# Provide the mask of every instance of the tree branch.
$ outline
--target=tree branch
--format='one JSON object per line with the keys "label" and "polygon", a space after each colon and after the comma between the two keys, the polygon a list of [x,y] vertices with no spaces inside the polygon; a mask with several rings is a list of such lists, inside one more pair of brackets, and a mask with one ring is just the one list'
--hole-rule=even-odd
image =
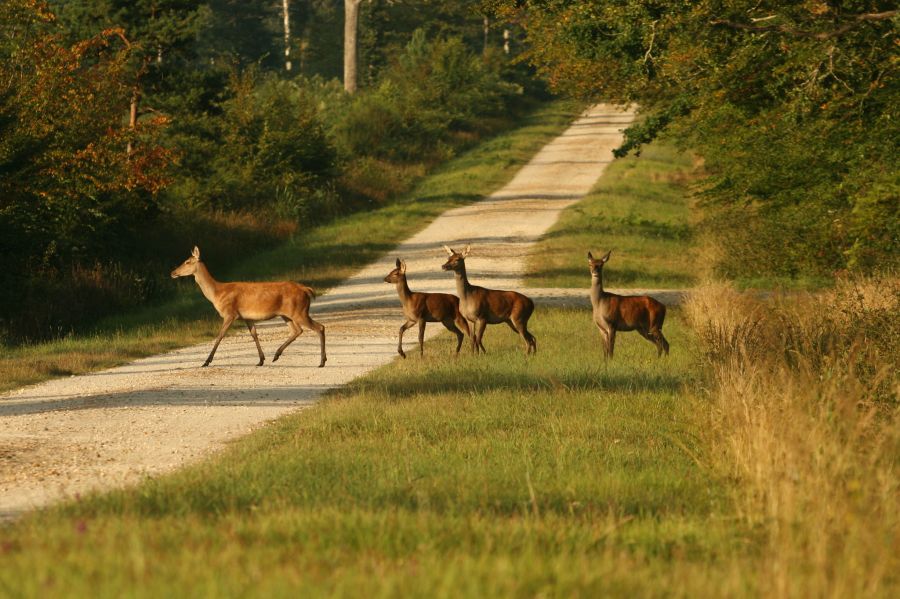
{"label": "tree branch", "polygon": [[730,28],[756,32],[777,32],[796,37],[803,37],[822,40],[840,36],[863,22],[877,21],[890,19],[900,14],[900,9],[875,13],[867,13],[856,15],[850,20],[834,30],[821,32],[799,29],[785,25],[757,25],[742,23],[721,19],[712,20],[709,24],[725,26]]}

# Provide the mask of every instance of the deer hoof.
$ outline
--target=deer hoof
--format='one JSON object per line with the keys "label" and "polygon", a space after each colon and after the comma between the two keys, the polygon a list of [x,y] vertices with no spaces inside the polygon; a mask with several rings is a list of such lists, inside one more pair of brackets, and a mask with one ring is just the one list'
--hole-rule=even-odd
{"label": "deer hoof", "polygon": [[263,366],[264,362],[264,360],[262,360],[258,362],[257,367],[259,367]]}
{"label": "deer hoof", "polygon": [[273,363],[279,360],[280,354],[275,354],[272,360]]}
{"label": "deer hoof", "polygon": [[201,367],[208,367],[210,363],[209,361],[205,362],[204,362]]}

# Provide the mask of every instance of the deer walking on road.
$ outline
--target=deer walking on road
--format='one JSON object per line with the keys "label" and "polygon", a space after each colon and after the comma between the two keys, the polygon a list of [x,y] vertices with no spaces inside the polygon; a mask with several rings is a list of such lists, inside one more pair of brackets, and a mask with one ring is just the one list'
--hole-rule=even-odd
{"label": "deer walking on road", "polygon": [[604,265],[610,258],[611,250],[602,257],[595,260],[591,252],[587,253],[592,280],[590,299],[593,307],[593,319],[603,338],[605,356],[612,358],[614,350],[616,334],[619,331],[625,332],[635,330],[646,339],[656,345],[659,357],[664,351],[667,356],[669,352],[669,344],[663,335],[662,328],[666,313],[666,306],[650,296],[621,296],[603,291],[602,270]]}
{"label": "deer walking on road", "polygon": [[424,355],[424,335],[427,322],[440,322],[458,337],[455,353],[459,353],[465,335],[471,335],[468,323],[465,318],[461,315],[459,307],[459,299],[451,294],[412,292],[408,286],[406,274],[406,263],[398,258],[396,262],[396,267],[383,279],[387,283],[392,283],[396,286],[406,320],[399,330],[398,352],[401,357],[406,358],[402,345],[404,332],[418,323],[418,335],[420,355]]}
{"label": "deer walking on road", "polygon": [[469,284],[464,261],[470,250],[470,246],[466,246],[462,252],[457,252],[445,245],[443,247],[450,257],[442,267],[443,271],[454,271],[462,315],[473,324],[473,350],[486,352],[482,340],[487,324],[507,323],[513,331],[520,335],[524,342],[526,355],[536,352],[536,339],[527,329],[527,323],[534,310],[534,302],[523,294],[512,291],[493,290]]}
{"label": "deer walking on road", "polygon": [[262,366],[265,358],[258,339],[255,322],[279,316],[286,322],[290,330],[290,336],[277,350],[272,361],[277,361],[287,346],[300,335],[304,327],[317,331],[320,342],[320,367],[324,367],[326,360],[324,326],[309,317],[310,302],[315,296],[314,289],[295,282],[217,282],[200,259],[200,250],[195,246],[191,256],[170,273],[172,278],[192,275],[203,293],[224,320],[210,353],[203,366],[209,366],[222,339],[234,321],[239,318],[244,321],[256,345],[259,356],[258,366]]}

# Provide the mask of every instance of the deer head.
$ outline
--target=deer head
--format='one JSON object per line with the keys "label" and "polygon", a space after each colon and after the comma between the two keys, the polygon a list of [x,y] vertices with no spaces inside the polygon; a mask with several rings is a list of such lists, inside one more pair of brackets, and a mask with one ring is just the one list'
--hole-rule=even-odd
{"label": "deer head", "polygon": [[448,253],[449,257],[446,263],[441,266],[444,271],[453,271],[458,272],[464,269],[464,260],[470,252],[470,245],[466,245],[464,249],[461,253],[456,251],[445,245],[442,248]]}
{"label": "deer head", "polygon": [[384,282],[389,283],[396,283],[402,278],[400,277],[405,277],[406,269],[406,262],[397,257],[396,263],[396,267],[384,278]]}
{"label": "deer head", "polygon": [[590,251],[587,254],[590,272],[592,276],[599,277],[602,273],[602,269],[604,265],[609,259],[611,254],[611,250],[599,259],[595,259]]}
{"label": "deer head", "polygon": [[200,253],[199,248],[195,246],[190,257],[184,261],[181,265],[174,269],[171,273],[171,278],[176,278],[184,276],[190,276],[196,273],[197,266],[200,262]]}

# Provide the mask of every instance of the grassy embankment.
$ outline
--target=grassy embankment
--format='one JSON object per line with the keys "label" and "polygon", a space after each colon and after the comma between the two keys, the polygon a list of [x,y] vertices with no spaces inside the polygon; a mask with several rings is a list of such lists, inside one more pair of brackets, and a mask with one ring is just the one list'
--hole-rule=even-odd
{"label": "grassy embankment", "polygon": [[[332,223],[297,233],[290,241],[275,249],[255,255],[236,265],[218,264],[214,255],[204,252],[204,258],[214,276],[224,280],[247,279],[287,279],[300,280],[321,290],[333,285],[422,227],[443,211],[477,199],[502,186],[541,147],[562,131],[578,112],[578,106],[572,102],[558,101],[541,107],[525,118],[520,127],[492,138],[443,166],[424,179],[409,193],[381,208],[344,217]],[[77,374],[112,366],[136,358],[211,339],[220,323],[215,313],[193,284],[186,281],[173,281],[181,290],[173,301],[128,314],[115,316],[101,323],[93,334],[75,335],[56,341],[25,346],[0,348],[0,392],[56,376]],[[185,258],[191,249],[185,246]]]}

